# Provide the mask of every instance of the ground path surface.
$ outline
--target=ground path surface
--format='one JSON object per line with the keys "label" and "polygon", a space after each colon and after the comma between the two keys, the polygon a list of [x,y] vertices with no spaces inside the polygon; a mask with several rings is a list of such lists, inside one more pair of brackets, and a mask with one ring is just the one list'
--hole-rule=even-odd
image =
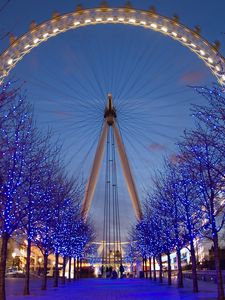
{"label": "ground path surface", "polygon": [[32,280],[31,287],[31,296],[23,296],[21,293],[23,279],[11,279],[7,281],[7,300],[72,300],[138,300],[176,300],[180,299],[189,300],[189,299],[196,300],[212,300],[216,299],[216,285],[212,283],[208,283],[200,282],[200,287],[201,291],[198,295],[191,292],[191,283],[188,279],[184,282],[186,287],[182,289],[178,289],[174,286],[169,287],[165,284],[160,284],[156,282],[153,282],[148,279],[119,279],[115,280],[107,279],[82,279],[78,281],[72,282],[58,288],[52,288],[52,282],[49,283],[49,289],[46,291],[40,291],[40,281],[36,280]]}

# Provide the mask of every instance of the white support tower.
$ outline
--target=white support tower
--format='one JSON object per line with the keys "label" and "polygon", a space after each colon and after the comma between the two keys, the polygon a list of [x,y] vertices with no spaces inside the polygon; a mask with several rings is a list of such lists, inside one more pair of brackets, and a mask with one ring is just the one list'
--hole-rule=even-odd
{"label": "white support tower", "polygon": [[115,107],[113,105],[112,94],[108,94],[108,98],[107,105],[104,112],[104,117],[105,119],[101,135],[98,144],[96,151],[94,160],[86,189],[82,208],[82,212],[85,219],[86,219],[89,211],[95,190],[100,169],[104,152],[108,132],[110,125],[114,132],[116,144],[119,155],[120,160],[127,186],[128,190],[132,203],[135,214],[138,220],[140,220],[142,216],[141,206],[139,200],[137,191],[125,149],[119,129],[116,120],[117,116]]}

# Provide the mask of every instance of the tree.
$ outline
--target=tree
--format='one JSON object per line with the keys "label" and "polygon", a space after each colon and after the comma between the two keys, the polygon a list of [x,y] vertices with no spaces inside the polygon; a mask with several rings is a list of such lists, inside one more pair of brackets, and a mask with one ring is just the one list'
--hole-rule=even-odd
{"label": "tree", "polygon": [[170,183],[173,187],[174,191],[174,197],[177,197],[178,203],[182,216],[181,220],[183,225],[183,231],[184,241],[187,241],[190,247],[191,258],[192,268],[193,290],[194,292],[198,292],[197,266],[194,243],[194,239],[199,235],[202,224],[201,225],[202,213],[201,206],[198,195],[198,189],[195,182],[190,175],[191,170],[187,166],[187,164],[182,157],[178,155],[175,163],[168,162],[167,165]]}
{"label": "tree", "polygon": [[1,103],[0,104],[0,146],[1,146],[0,161],[0,233],[2,241],[0,261],[0,298],[4,300],[5,298],[5,273],[7,254],[7,249],[8,241],[13,232],[20,227],[22,221],[25,217],[27,213],[27,204],[24,198],[25,189],[23,184],[26,180],[26,172],[28,163],[27,159],[27,155],[32,147],[32,136],[33,132],[32,121],[32,116],[30,112],[30,107],[26,101],[25,97],[22,93],[21,88],[12,88],[10,82],[2,87],[0,94]]}
{"label": "tree", "polygon": [[38,223],[41,217],[42,198],[41,191],[41,184],[45,175],[45,170],[47,166],[46,162],[48,157],[52,151],[49,150],[50,146],[49,142],[51,134],[49,133],[45,136],[36,129],[35,128],[35,133],[32,138],[33,140],[32,144],[33,146],[27,155],[27,160],[29,160],[26,177],[28,179],[23,183],[26,187],[26,191],[24,194],[25,200],[27,203],[27,213],[26,217],[22,220],[22,226],[21,230],[25,233],[27,240],[27,249],[26,268],[26,272],[24,288],[24,294],[29,296],[30,292],[29,288],[30,284],[30,261],[32,241],[34,240],[37,234]]}
{"label": "tree", "polygon": [[54,193],[57,188],[57,184],[58,158],[54,153],[51,157],[51,154],[46,162],[44,175],[42,178],[41,184],[39,188],[39,191],[41,199],[41,203],[39,209],[39,220],[36,225],[36,234],[33,240],[36,245],[38,246],[42,253],[44,258],[44,267],[42,285],[42,290],[47,290],[47,273],[48,257],[50,253],[54,251],[54,241],[55,215],[55,211],[57,204],[55,200]]}
{"label": "tree", "polygon": [[181,155],[185,161],[188,172],[190,172],[192,179],[198,186],[198,195],[202,211],[204,216],[202,229],[204,230],[203,235],[213,241],[214,249],[215,264],[217,279],[218,299],[223,299],[224,295],[223,284],[220,263],[219,254],[218,233],[224,225],[225,215],[224,204],[221,200],[221,197],[224,197],[224,181],[225,157],[221,152],[218,144],[217,135],[212,135],[211,132],[198,125],[197,130],[190,131],[185,133],[185,139],[181,142],[179,144]]}
{"label": "tree", "polygon": [[155,190],[157,202],[156,204],[158,209],[158,216],[161,216],[161,218],[165,218],[170,225],[171,232],[169,236],[171,240],[171,242],[174,246],[176,250],[177,258],[177,266],[178,270],[177,285],[179,288],[183,287],[183,278],[181,262],[181,248],[185,245],[186,241],[184,240],[183,221],[183,215],[179,203],[177,195],[176,182],[173,181],[169,174],[167,165],[165,165],[164,175],[161,171],[155,178],[154,182],[156,190]]}
{"label": "tree", "polygon": [[[55,216],[54,239],[54,244],[53,244],[55,256],[55,267],[54,286],[57,287],[58,285],[58,261],[60,253],[65,253],[65,243],[64,245],[65,238],[68,234],[68,231],[70,231],[70,227],[74,227],[73,222],[81,217],[80,204],[84,189],[82,184],[79,183],[78,179],[74,180],[72,177],[70,180],[63,170],[62,168],[60,173],[59,171],[57,182],[58,182],[57,190],[56,188],[54,195],[56,203],[55,204],[55,211],[54,216]],[[76,207],[76,209],[73,208]]]}

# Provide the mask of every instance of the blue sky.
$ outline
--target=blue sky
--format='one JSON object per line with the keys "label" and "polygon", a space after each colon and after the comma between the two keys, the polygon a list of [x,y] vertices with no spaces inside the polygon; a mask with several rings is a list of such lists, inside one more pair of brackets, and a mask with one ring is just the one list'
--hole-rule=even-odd
{"label": "blue sky", "polygon": [[[36,48],[17,65],[13,72],[16,77],[26,81],[27,95],[33,104],[38,126],[45,130],[50,127],[56,134],[64,145],[64,155],[68,170],[72,174],[79,175],[87,178],[93,158],[103,119],[103,112],[107,93],[112,91],[118,111],[119,123],[138,189],[140,198],[144,199],[145,191],[151,189],[151,177],[156,169],[160,168],[163,155],[174,158],[175,148],[174,143],[186,127],[190,128],[193,124],[189,110],[192,103],[203,103],[203,99],[199,98],[187,85],[202,84],[211,84],[215,80],[206,67],[194,54],[176,42],[151,31],[130,26],[118,25],[98,25],[67,32],[52,39]],[[221,52],[225,54],[225,21],[224,17],[225,5],[224,0],[211,1],[163,0],[154,1],[132,1],[134,7],[144,9],[155,5],[159,13],[170,17],[175,13],[179,15],[182,23],[191,28],[198,24],[201,28],[203,36],[210,41],[221,40]],[[61,13],[71,12],[80,1],[68,0],[11,0],[0,14],[0,33],[12,31],[17,37],[27,31],[30,22],[34,20],[39,23],[50,18],[53,11]],[[124,240],[129,226],[135,219],[118,161],[118,175],[122,231]],[[101,172],[91,210],[92,215],[101,238],[101,229],[103,218],[104,184],[104,162]],[[96,7],[100,1],[82,1],[83,7]],[[112,6],[122,6],[124,1],[107,1]],[[7,47],[8,43],[7,37],[0,44],[1,51]],[[7,1],[0,0],[0,7]]]}

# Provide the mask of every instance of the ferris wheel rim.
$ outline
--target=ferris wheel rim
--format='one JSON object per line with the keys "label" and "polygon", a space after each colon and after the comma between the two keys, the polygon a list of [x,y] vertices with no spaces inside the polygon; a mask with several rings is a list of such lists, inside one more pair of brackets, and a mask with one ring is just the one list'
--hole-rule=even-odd
{"label": "ferris wheel rim", "polygon": [[77,29],[81,27],[99,24],[120,24],[138,26],[158,32],[175,40],[193,52],[201,59],[216,78],[218,82],[221,86],[225,86],[225,59],[214,46],[199,34],[176,20],[163,16],[155,12],[131,8],[106,8],[99,7],[95,8],[81,9],[72,12],[59,15],[55,15],[50,19],[38,25],[33,24],[29,30],[17,39],[13,38],[9,47],[0,54],[0,85],[5,79],[20,60],[33,49],[50,38],[62,33],[73,29]]}

